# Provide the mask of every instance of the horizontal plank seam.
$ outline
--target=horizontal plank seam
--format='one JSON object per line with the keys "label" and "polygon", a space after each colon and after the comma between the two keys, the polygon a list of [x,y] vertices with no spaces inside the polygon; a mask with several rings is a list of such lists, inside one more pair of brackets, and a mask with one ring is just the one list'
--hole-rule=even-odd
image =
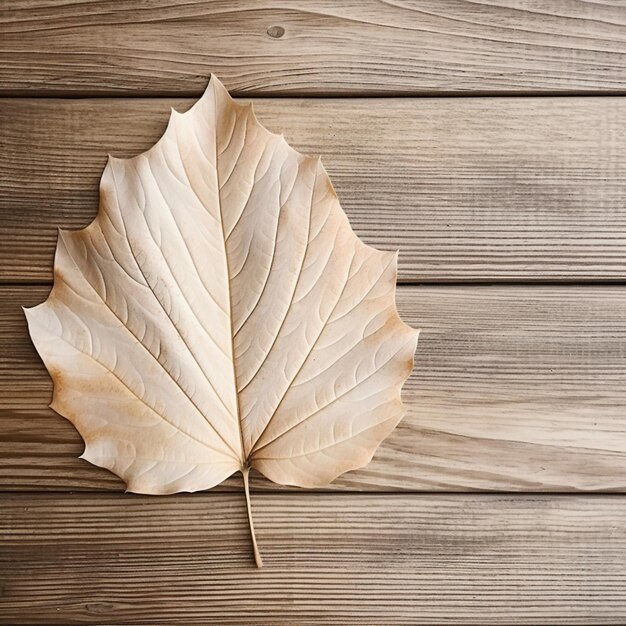
{"label": "horizontal plank seam", "polygon": [[[397,287],[447,287],[452,288],[493,286],[498,287],[529,287],[558,286],[575,288],[582,287],[613,287],[626,286],[626,275],[622,278],[582,279],[574,277],[553,278],[543,279],[539,278],[535,279],[524,278],[517,280],[513,278],[500,279],[496,277],[492,279],[478,280],[471,279],[463,280],[456,278],[448,280],[444,278],[436,280],[426,280],[398,279]],[[12,288],[25,287],[52,287],[53,280],[10,280],[0,279],[0,287]]]}
{"label": "horizontal plank seam", "polygon": [[[522,278],[518,280],[510,277],[500,279],[496,277],[492,279],[477,280],[473,279],[461,280],[457,278],[432,280],[416,280],[399,278],[397,286],[416,287],[477,287],[486,286],[509,287],[537,287],[546,286],[581,287],[606,287],[626,286],[626,274],[624,277],[593,279],[583,279],[575,277],[551,278]],[[30,285],[34,283],[24,283]]]}
{"label": "horizontal plank seam", "polygon": [[[388,91],[322,91],[310,92],[305,90],[299,91],[276,91],[271,93],[233,90],[229,91],[230,95],[236,98],[271,99],[288,99],[299,100],[303,98],[312,99],[374,99],[441,98],[452,99],[475,98],[535,98],[620,97],[626,96],[626,89],[616,89],[614,90],[547,90],[543,91],[479,90],[457,91],[408,91],[404,92]],[[59,99],[77,100],[82,99],[161,99],[198,98],[203,94],[202,90],[189,90],[154,92],[113,90],[107,91],[94,91],[86,90],[79,93],[72,91],[9,90],[5,91],[0,90],[0,99],[40,99],[44,100]]]}
{"label": "horizontal plank seam", "polygon": [[[442,496],[488,498],[518,497],[547,499],[556,498],[607,498],[626,501],[626,493],[622,492],[600,491],[552,491],[548,492],[519,490],[519,491],[481,490],[438,491],[412,490],[408,489],[375,491],[359,491],[326,489],[312,490],[302,489],[298,490],[288,489],[255,489],[252,478],[250,486],[250,490],[256,497],[262,495],[283,495],[287,497],[303,496],[312,497],[323,495],[330,495],[344,497],[393,497],[422,496],[432,498],[437,498]],[[104,490],[73,489],[43,490],[22,490],[0,489],[0,498],[20,496],[45,496],[49,497],[73,495],[79,497],[87,494],[91,497],[148,497],[156,499],[178,496],[190,497],[215,496],[238,494],[244,495],[243,486],[240,490],[232,488],[194,492],[181,492],[165,495],[157,495],[139,494],[131,492]]]}

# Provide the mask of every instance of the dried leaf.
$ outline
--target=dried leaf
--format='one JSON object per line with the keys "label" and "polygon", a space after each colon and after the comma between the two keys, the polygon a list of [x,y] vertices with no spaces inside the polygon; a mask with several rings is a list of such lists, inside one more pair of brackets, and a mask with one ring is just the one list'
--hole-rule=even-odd
{"label": "dried leaf", "polygon": [[54,266],[54,286],[46,302],[26,311],[31,337],[54,381],[53,409],[71,421],[85,440],[84,458],[121,476],[130,491],[149,495],[209,489],[239,470],[243,474],[254,548],[260,566],[249,507],[248,471],[254,468],[276,483],[306,487],[325,486],[342,472],[367,465],[379,443],[394,429],[404,413],[399,391],[412,369],[417,333],[400,320],[395,307],[396,253],[378,251],[362,243],[352,231],[320,160],[300,154],[258,123],[250,106],[234,103],[218,79],[212,78],[203,97],[185,115],[173,111],[165,134],[150,150],[132,159],[109,158],[100,185],[100,209],[94,221],[81,231],[60,231]]}

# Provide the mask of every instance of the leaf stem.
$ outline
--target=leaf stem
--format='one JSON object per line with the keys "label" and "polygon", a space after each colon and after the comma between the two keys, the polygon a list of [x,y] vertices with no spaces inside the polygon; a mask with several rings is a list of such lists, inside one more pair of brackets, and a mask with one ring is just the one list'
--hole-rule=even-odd
{"label": "leaf stem", "polygon": [[252,516],[251,507],[249,488],[249,474],[250,468],[247,466],[241,470],[243,477],[244,486],[248,518],[254,556],[254,557],[257,568],[262,568],[263,564],[262,558],[258,548],[254,528]]}

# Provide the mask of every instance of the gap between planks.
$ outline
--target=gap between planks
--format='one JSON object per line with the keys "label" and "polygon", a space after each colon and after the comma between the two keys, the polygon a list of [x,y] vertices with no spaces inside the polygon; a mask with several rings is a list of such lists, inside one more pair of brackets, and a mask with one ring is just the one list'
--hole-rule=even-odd
{"label": "gap between planks", "polygon": [[[424,497],[448,497],[452,498],[470,495],[480,500],[496,497],[511,498],[529,497],[546,498],[570,498],[581,497],[593,499],[613,498],[618,501],[626,500],[626,492],[608,492],[554,491],[544,492],[494,489],[481,491],[461,490],[439,490],[435,492],[427,490],[413,489],[400,490],[352,491],[335,489],[332,484],[326,488],[318,488],[284,487],[268,481],[254,469],[250,471],[250,493],[256,495],[273,496],[280,496],[290,493],[306,498],[327,495],[339,497],[352,497],[356,494],[360,497]],[[54,489],[31,488],[16,490],[0,487],[0,501],[16,495],[23,495],[27,497],[82,496],[87,495],[97,497],[115,496],[126,497],[168,498],[173,495],[184,497],[189,497],[215,494],[217,496],[222,495],[239,494],[243,499],[244,495],[243,483],[240,476],[235,475],[235,479],[209,489],[192,492],[179,492],[172,494],[154,496],[118,490],[89,489],[85,490],[72,488]],[[254,482],[264,482],[268,486],[255,487]],[[242,484],[239,488],[234,484],[238,481]]]}
{"label": "gap between planks", "polygon": [[[270,100],[300,101],[304,98],[311,100],[324,100],[335,99],[348,100],[413,99],[417,101],[424,99],[456,99],[487,98],[496,100],[500,98],[512,99],[519,98],[558,98],[601,97],[605,98],[626,97],[626,89],[606,91],[580,90],[559,91],[555,90],[539,91],[482,91],[460,92],[440,90],[436,91],[404,92],[366,92],[352,91],[332,93],[291,94],[283,92],[254,94],[245,91],[229,90],[229,94],[234,98],[245,100],[253,99],[260,102]],[[77,94],[69,93],[57,94],[53,92],[32,90],[13,92],[0,92],[0,98],[7,101],[28,99],[39,100],[96,100],[137,99],[147,100],[174,99],[186,98],[197,99],[204,93],[202,89],[191,91],[167,91],[151,93],[138,92],[127,92],[117,95],[107,93],[89,92]],[[208,83],[209,76],[205,79]]]}

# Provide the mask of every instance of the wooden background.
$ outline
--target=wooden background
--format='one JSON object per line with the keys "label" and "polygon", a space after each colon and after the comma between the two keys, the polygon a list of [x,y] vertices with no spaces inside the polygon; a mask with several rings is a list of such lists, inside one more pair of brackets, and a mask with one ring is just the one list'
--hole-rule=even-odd
{"label": "wooden background", "polygon": [[[0,19],[0,615],[1,623],[208,624],[486,624],[625,624],[626,616],[626,4],[620,0],[415,0],[342,2],[334,0],[205,0],[2,0]],[[423,329],[413,374],[404,390],[409,413],[366,469],[346,474],[326,492],[281,489],[256,475],[251,478],[257,533],[267,567],[253,568],[241,483],[233,478],[212,492],[159,498],[125,495],[117,477],[78,459],[83,444],[71,425],[48,408],[52,384],[28,337],[21,307],[40,303],[49,292],[56,228],[85,227],[97,211],[97,184],[108,152],[125,158],[149,147],[164,130],[171,105],[184,109],[201,93],[213,71],[237,97],[253,99],[259,119],[303,152],[321,154],[352,224],[362,239],[383,249],[400,248],[399,308],[406,322]]]}

